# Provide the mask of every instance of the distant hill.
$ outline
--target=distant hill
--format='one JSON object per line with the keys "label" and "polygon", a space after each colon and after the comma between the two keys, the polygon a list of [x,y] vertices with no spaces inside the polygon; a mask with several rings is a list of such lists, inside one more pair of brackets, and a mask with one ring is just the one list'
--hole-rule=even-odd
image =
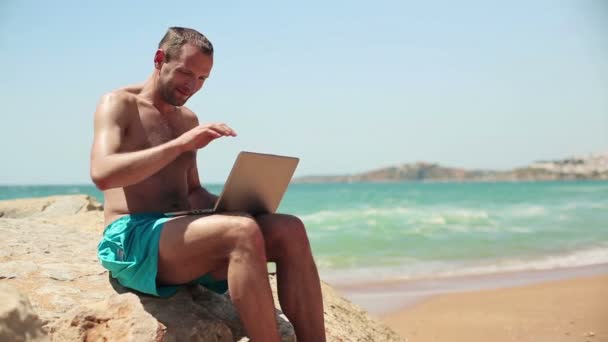
{"label": "distant hill", "polygon": [[519,181],[552,180],[599,179],[608,180],[608,153],[603,154],[593,154],[586,156],[580,156],[559,160],[534,162],[528,166],[507,171],[483,170],[471,170],[460,168],[445,167],[435,163],[420,162],[382,168],[361,173],[349,175],[306,176],[294,179],[294,183],[344,183],[367,182],[433,181],[442,182],[485,181]]}

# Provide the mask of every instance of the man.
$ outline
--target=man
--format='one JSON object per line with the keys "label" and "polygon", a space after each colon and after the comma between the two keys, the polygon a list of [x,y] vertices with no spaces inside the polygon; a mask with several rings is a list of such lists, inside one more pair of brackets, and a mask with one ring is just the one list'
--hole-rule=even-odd
{"label": "man", "polygon": [[305,228],[299,219],[290,215],[272,214],[255,217],[242,213],[226,213],[204,216],[167,217],[162,213],[200,208],[211,208],[218,198],[201,187],[197,171],[196,152],[220,137],[236,137],[236,132],[224,123],[199,124],[197,116],[183,104],[201,88],[210,74],[213,62],[213,47],[206,37],[193,29],[173,27],[164,35],[154,56],[154,71],[143,84],[118,89],[102,97],[96,110],[94,139],[91,155],[91,179],[104,193],[104,212],[106,228],[97,253],[101,262],[121,284],[141,292],[158,296],[170,296],[182,284],[199,283],[219,293],[225,292],[228,284],[230,296],[251,339],[258,342],[279,341],[272,296],[267,274],[267,262],[276,262],[279,300],[283,311],[292,323],[299,341],[324,341],[324,317],[320,282]]}

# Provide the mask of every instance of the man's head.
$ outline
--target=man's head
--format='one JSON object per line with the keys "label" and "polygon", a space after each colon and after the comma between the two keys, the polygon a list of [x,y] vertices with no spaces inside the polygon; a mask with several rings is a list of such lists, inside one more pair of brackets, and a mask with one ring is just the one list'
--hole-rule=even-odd
{"label": "man's head", "polygon": [[213,47],[211,43],[204,35],[193,29],[177,27],[170,27],[160,42],[154,58],[155,68],[158,73],[158,86],[161,95],[166,102],[175,106],[181,106],[195,93],[202,87],[204,82],[209,75],[213,64]]}

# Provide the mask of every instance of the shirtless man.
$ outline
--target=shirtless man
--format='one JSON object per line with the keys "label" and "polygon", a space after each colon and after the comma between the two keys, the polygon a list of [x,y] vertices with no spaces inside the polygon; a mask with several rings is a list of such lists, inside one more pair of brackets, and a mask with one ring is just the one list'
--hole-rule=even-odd
{"label": "shirtless man", "polygon": [[224,123],[200,124],[195,114],[183,105],[201,88],[211,72],[213,61],[213,46],[203,35],[192,29],[173,27],[167,31],[154,56],[154,70],[145,83],[116,90],[102,97],[96,110],[94,138],[91,155],[91,179],[104,193],[104,212],[106,228],[98,249],[98,255],[101,262],[122,285],[157,297],[174,294],[178,285],[199,283],[222,294],[229,283],[229,293],[250,338],[256,342],[279,341],[272,296],[267,274],[267,262],[276,262],[279,300],[283,311],[292,323],[299,341],[325,341],[323,304],[319,278],[304,225],[296,216],[273,214],[254,217],[241,213],[232,213],[198,216],[167,217],[163,213],[199,208],[212,208],[217,198],[202,187],[197,173],[196,152],[218,138],[236,136],[236,132]]}

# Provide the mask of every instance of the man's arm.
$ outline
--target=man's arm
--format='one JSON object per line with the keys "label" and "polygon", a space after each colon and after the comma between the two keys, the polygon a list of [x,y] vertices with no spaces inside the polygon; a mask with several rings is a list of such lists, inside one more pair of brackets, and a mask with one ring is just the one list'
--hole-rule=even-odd
{"label": "man's arm", "polygon": [[196,153],[194,155],[193,167],[189,169],[188,174],[188,185],[189,197],[188,197],[191,210],[192,209],[204,209],[213,208],[215,204],[219,197],[209,192],[201,186],[197,168],[196,164]]}
{"label": "man's arm", "polygon": [[[188,194],[188,198],[191,209],[206,209],[213,208],[219,197],[209,192],[201,185],[197,165],[196,150],[192,155],[191,168],[187,171]],[[192,127],[198,126],[199,122],[197,116],[191,111],[185,107],[183,107],[184,113],[190,118]],[[229,129],[230,136],[236,136],[236,132],[222,124],[224,126]]]}
{"label": "man's arm", "polygon": [[101,190],[118,187],[122,187],[137,183],[149,177],[167,165],[183,152],[182,147],[174,140],[167,143],[143,150],[131,152],[120,152],[130,120],[130,116],[137,111],[131,106],[136,106],[125,94],[111,93],[103,97],[98,105],[95,115],[95,123],[94,140],[91,155],[90,175],[93,181]]}

